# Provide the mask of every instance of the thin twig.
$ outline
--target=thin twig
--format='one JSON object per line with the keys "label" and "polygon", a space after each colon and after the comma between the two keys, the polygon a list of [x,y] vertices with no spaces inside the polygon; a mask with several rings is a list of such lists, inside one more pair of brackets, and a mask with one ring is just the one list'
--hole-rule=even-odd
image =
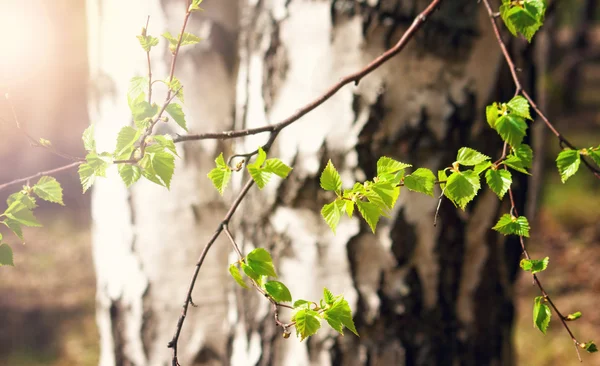
{"label": "thin twig", "polygon": [[61,167],[46,171],[36,173],[36,174],[27,177],[15,179],[15,180],[0,185],[0,191],[12,185],[21,183],[25,183],[33,179],[41,177],[47,175],[49,175],[65,171],[78,166],[84,162],[78,161]]}

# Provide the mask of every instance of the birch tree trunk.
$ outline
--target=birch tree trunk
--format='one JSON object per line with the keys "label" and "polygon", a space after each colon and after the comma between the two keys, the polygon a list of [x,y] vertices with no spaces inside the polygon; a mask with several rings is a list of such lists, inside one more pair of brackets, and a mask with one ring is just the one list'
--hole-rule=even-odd
{"label": "birch tree trunk", "polygon": [[[246,252],[259,245],[273,251],[281,277],[296,298],[319,299],[324,286],[347,297],[354,311],[360,338],[350,335],[340,337],[325,328],[305,342],[282,338],[274,323],[268,302],[254,293],[236,289],[226,270],[230,248],[226,242],[216,243],[202,269],[192,297],[199,307],[190,309],[180,341],[180,362],[184,365],[506,365],[514,363],[510,339],[513,315],[512,288],[519,248],[490,230],[502,207],[493,193],[484,189],[464,213],[444,200],[436,228],[432,224],[438,200],[403,190],[392,216],[380,222],[375,236],[359,218],[343,219],[334,236],[318,213],[331,198],[319,188],[319,174],[330,157],[347,185],[375,176],[376,160],[383,155],[435,171],[454,162],[457,149],[466,145],[498,157],[498,137],[484,123],[484,106],[492,94],[501,58],[482,6],[471,0],[445,1],[402,53],[354,86],[347,86],[319,108],[281,132],[270,154],[295,167],[287,181],[274,181],[261,191],[254,189],[236,215],[235,236]],[[209,0],[202,4],[205,10],[189,29],[209,40],[183,53],[176,73],[185,87],[188,120],[192,131],[201,132],[261,126],[281,120],[349,72],[358,70],[394,43],[428,1],[250,0],[241,2]],[[102,342],[102,365],[167,365],[171,354],[165,347],[174,329],[196,257],[227,208],[205,177],[218,151],[232,151],[225,145],[213,141],[184,145],[170,192],[143,181],[127,191],[115,176],[97,183],[93,196],[94,254],[98,279],[98,320]],[[146,1],[88,0],[90,27],[90,62],[96,93],[89,103],[99,142],[109,150],[119,128],[129,122],[126,101],[127,81],[132,75],[145,75],[145,54],[136,46],[134,37],[150,12],[150,34],[158,35],[164,28],[179,29],[183,14],[182,1]],[[250,152],[267,140],[259,134],[238,142],[233,148],[236,152]],[[170,57],[165,50],[154,58],[153,74],[166,75]],[[232,190],[240,188],[239,176]]]}

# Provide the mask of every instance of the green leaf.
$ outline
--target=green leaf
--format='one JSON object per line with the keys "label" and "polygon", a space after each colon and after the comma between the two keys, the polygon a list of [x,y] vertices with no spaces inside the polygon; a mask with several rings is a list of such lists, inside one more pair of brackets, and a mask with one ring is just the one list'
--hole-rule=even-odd
{"label": "green leaf", "polygon": [[351,219],[353,214],[354,209],[354,205],[355,205],[354,201],[350,200],[344,200],[345,204],[345,210],[347,214]]}
{"label": "green leaf", "polygon": [[517,235],[527,237],[529,237],[529,233],[530,227],[527,218],[523,216],[517,218],[508,214],[504,214],[499,220],[496,225],[491,229],[493,229],[505,235]]}
{"label": "green leaf", "polygon": [[240,272],[236,265],[232,264],[229,267],[229,272],[235,281],[242,287],[247,289],[249,288],[244,281]]}
{"label": "green leaf", "polygon": [[490,169],[486,171],[486,181],[491,190],[498,195],[501,200],[510,187],[512,183],[512,176],[510,172],[506,170],[502,169],[496,170]]}
{"label": "green leaf", "polygon": [[[439,170],[438,173],[438,181],[441,182],[446,182],[448,178],[447,173],[446,175],[446,170]],[[446,184],[444,183],[440,183],[440,188],[443,189],[445,188]]]}
{"label": "green leaf", "polygon": [[30,207],[26,206],[28,205],[22,201],[15,201],[8,207],[4,214],[7,218],[13,220],[19,224],[24,225],[30,227],[41,227],[42,225],[38,222],[33,213]]}
{"label": "green leaf", "polygon": [[288,288],[282,283],[278,281],[269,281],[264,284],[265,289],[270,296],[278,303],[285,302],[292,302],[292,297],[290,292]]}
{"label": "green leaf", "polygon": [[509,110],[512,114],[516,114],[518,116],[526,119],[533,120],[530,115],[530,108],[529,103],[526,98],[520,95],[517,95],[510,100],[507,104]]}
{"label": "green leaf", "polygon": [[593,150],[589,152],[589,155],[596,164],[597,165],[600,167],[600,151],[598,150]]}
{"label": "green leaf", "polygon": [[308,309],[312,303],[311,301],[300,299],[294,302],[293,305],[294,308],[299,308]]}
{"label": "green leaf", "polygon": [[121,178],[128,188],[140,178],[142,174],[140,166],[129,164],[118,164],[118,171]]}
{"label": "green leaf", "polygon": [[79,166],[78,171],[84,194],[93,184],[95,180],[96,176],[94,173],[94,168],[88,163],[84,163]]}
{"label": "green leaf", "polygon": [[335,235],[337,226],[338,226],[342,213],[345,208],[345,201],[337,199],[335,201],[328,204],[324,205],[321,211],[321,214],[325,221],[329,226]]}
{"label": "green leaf", "polygon": [[294,312],[292,320],[296,322],[295,326],[297,335],[301,338],[301,341],[312,335],[316,333],[320,327],[320,323],[319,314],[315,311],[308,309],[301,309]]}
{"label": "green leaf", "polygon": [[545,257],[543,260],[527,259],[522,259],[520,262],[520,267],[524,270],[532,273],[533,274],[538,273],[543,271],[547,268],[549,261],[549,257]]}
{"label": "green leaf", "polygon": [[495,101],[493,104],[486,107],[486,119],[489,125],[494,129],[495,129],[495,125],[497,120],[499,117],[499,110],[498,105]]}
{"label": "green leaf", "polygon": [[82,138],[84,144],[84,148],[89,152],[95,152],[96,148],[96,145],[94,137],[94,125],[92,124],[86,128],[83,133]]}
{"label": "green leaf", "polygon": [[593,341],[589,341],[589,342],[582,344],[581,347],[589,353],[593,353],[598,352],[598,348],[597,347]]}
{"label": "green leaf", "polygon": [[203,10],[198,6],[201,4],[203,0],[193,0],[190,5],[188,9],[189,12],[196,12],[194,11]]}
{"label": "green leaf", "polygon": [[549,306],[544,303],[544,296],[539,296],[535,298],[534,303],[533,315],[534,327],[538,329],[543,333],[546,334],[547,329],[552,315]]}
{"label": "green leaf", "polygon": [[145,100],[145,94],[149,89],[149,81],[147,77],[137,76],[132,78],[131,77],[127,94],[128,100],[128,104],[132,109],[132,105],[138,102]]}
{"label": "green leaf", "polygon": [[280,159],[274,158],[265,161],[264,171],[271,173],[273,173],[282,178],[287,178],[288,175],[292,168],[283,163]]}
{"label": "green leaf", "polygon": [[220,194],[223,195],[223,192],[227,185],[230,179],[232,173],[230,169],[225,162],[223,157],[223,153],[219,153],[221,154],[215,159],[216,167],[209,172],[208,176],[211,180],[213,184]]}
{"label": "green leaf", "polygon": [[521,34],[530,42],[533,36],[542,25],[544,18],[546,7],[544,0],[525,0],[522,2],[509,2],[503,1],[503,5],[500,8],[500,15],[508,29],[513,35],[517,36],[517,32]]}
{"label": "green leaf", "polygon": [[385,156],[379,158],[377,165],[377,177],[387,174],[391,174],[396,173],[402,170],[412,166],[413,165],[403,163],[395,160]]}
{"label": "green leaf", "polygon": [[424,168],[419,168],[409,175],[404,178],[404,184],[406,188],[413,191],[423,193],[429,195],[433,197],[433,190],[435,183],[436,178],[432,171],[428,169]]}
{"label": "green leaf", "polygon": [[513,114],[506,114],[497,119],[495,126],[496,130],[503,140],[511,146],[511,147],[518,148],[521,144],[526,134],[527,124],[523,118]]}
{"label": "green leaf", "polygon": [[131,153],[131,149],[133,145],[137,142],[141,134],[140,130],[137,130],[129,126],[124,126],[119,132],[117,138],[117,142],[115,151],[114,155],[116,159],[128,159],[130,156],[122,156],[127,152]]}
{"label": "green leaf", "polygon": [[331,191],[340,192],[342,184],[340,176],[330,159],[320,177],[320,185],[323,189],[327,191]]}
{"label": "green leaf", "polygon": [[261,275],[273,277],[277,277],[273,264],[271,256],[268,251],[262,248],[256,248],[250,252],[247,256],[247,263],[252,269],[256,274]]}
{"label": "green leaf", "polygon": [[[381,210],[392,209],[396,202],[400,192],[400,187],[396,187],[391,183],[387,181],[378,181],[380,182],[373,183],[370,187],[371,191],[375,193],[378,197],[384,204]],[[370,201],[372,196],[370,194],[366,196]]]}
{"label": "green leaf", "polygon": [[149,52],[153,46],[157,46],[159,42],[158,38],[152,36],[146,35],[138,35],[137,38],[144,51]]}
{"label": "green leaf", "polygon": [[444,194],[462,209],[464,210],[466,206],[476,195],[480,187],[480,182],[479,175],[471,170],[460,172],[454,172],[448,177]]}
{"label": "green leaf", "polygon": [[[196,43],[200,42],[200,38],[192,34],[185,32],[181,40],[181,46],[190,45],[196,44]],[[177,38],[170,34],[170,32],[166,32],[161,35],[169,42],[169,48],[172,53],[175,51],[178,43],[179,37]]]}
{"label": "green leaf", "polygon": [[250,266],[245,263],[240,263],[240,265],[244,273],[250,278],[258,282],[262,281],[261,280],[261,276],[254,271]]}
{"label": "green leaf", "polygon": [[22,228],[20,224],[15,220],[13,220],[9,218],[8,218],[3,221],[3,222],[9,229],[15,233],[15,235],[23,241],[24,237],[22,232]]}
{"label": "green leaf", "polygon": [[327,305],[332,305],[334,302],[336,298],[334,296],[327,288],[324,288],[323,293],[324,300]]}
{"label": "green leaf", "polygon": [[530,146],[526,144],[521,144],[518,148],[514,149],[513,150],[513,154],[509,155],[509,157],[513,156],[518,159],[523,167],[528,168],[532,168],[533,151],[532,150]]}
{"label": "green leaf", "polygon": [[473,149],[466,147],[462,147],[458,152],[456,161],[460,164],[466,166],[474,166],[484,162],[484,161],[492,159],[490,157],[483,154]]}
{"label": "green leaf", "polygon": [[356,204],[360,213],[371,229],[374,234],[376,227],[381,215],[381,211],[379,207],[374,203],[357,200]]}
{"label": "green leaf", "polygon": [[342,325],[349,329],[351,331],[358,336],[355,326],[353,321],[352,314],[350,307],[348,303],[343,297],[338,297],[323,314],[325,319],[331,327],[342,335],[343,335],[343,329]]}
{"label": "green leaf", "polygon": [[172,81],[169,82],[167,79],[165,82],[166,84],[172,92],[177,92],[177,98],[183,103],[185,103],[184,99],[183,88],[183,87],[179,79],[175,77],[173,77]]}
{"label": "green leaf", "polygon": [[145,156],[139,163],[144,170],[142,173],[146,178],[160,185],[163,185],[169,189],[172,176],[173,176],[175,165],[175,158],[171,153],[164,151],[163,146],[153,145],[148,147],[147,147]]}
{"label": "green leaf", "polygon": [[171,136],[169,135],[156,135],[152,136],[152,138],[158,145],[168,150],[174,155],[179,157],[173,140]]}
{"label": "green leaf", "polygon": [[579,312],[577,312],[567,315],[568,316],[564,319],[568,321],[573,321],[579,319],[582,315],[582,313],[578,311]]}
{"label": "green leaf", "polygon": [[185,115],[182,108],[180,104],[174,103],[170,103],[165,109],[178,125],[186,131],[187,131],[187,127],[185,119]]}
{"label": "green leaf", "polygon": [[60,184],[55,178],[47,176],[43,176],[32,188],[34,193],[39,197],[44,200],[50,202],[57,203],[64,206],[63,199],[63,193],[62,188]]}
{"label": "green leaf", "polygon": [[561,176],[561,181],[564,183],[572,176],[578,171],[580,163],[581,158],[578,150],[564,150],[560,152],[556,160],[557,165],[559,172]]}
{"label": "green leaf", "polygon": [[259,189],[263,189],[270,180],[272,174],[266,171],[262,168],[257,167],[254,165],[250,165],[250,163],[247,167],[248,172],[259,188]]}
{"label": "green leaf", "polygon": [[475,173],[475,174],[479,175],[484,171],[488,169],[492,164],[490,161],[483,161],[485,162],[475,165],[473,169]]}
{"label": "green leaf", "polygon": [[4,243],[0,245],[0,266],[6,266],[4,265],[14,266],[13,257],[13,253],[11,248],[8,244]]}

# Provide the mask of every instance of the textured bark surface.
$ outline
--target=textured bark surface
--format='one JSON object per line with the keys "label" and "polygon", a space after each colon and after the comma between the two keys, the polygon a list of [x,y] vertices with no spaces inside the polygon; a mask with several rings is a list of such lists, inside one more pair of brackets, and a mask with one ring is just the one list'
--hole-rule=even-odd
{"label": "textured bark surface", "polygon": [[[176,169],[170,191],[148,182],[139,182],[128,191],[120,180],[115,169],[109,173],[110,178],[97,181],[93,191],[94,245],[93,250],[98,281],[97,319],[101,335],[101,365],[170,365],[171,352],[166,346],[174,331],[191,273],[201,247],[212,233],[226,210],[226,205],[206,177],[217,151],[224,148],[215,142],[189,144],[178,149],[182,159],[176,161]],[[91,75],[94,91],[90,104],[91,121],[96,122],[96,135],[99,149],[113,150],[117,133],[121,127],[131,123],[126,96],[129,78],[147,74],[145,55],[135,37],[150,15],[149,34],[157,36],[168,30],[175,35],[181,27],[185,8],[185,1],[147,1],[89,0],[88,5]],[[220,130],[231,126],[235,87],[237,6],[235,1],[207,1],[204,16],[192,18],[188,30],[206,39],[199,47],[182,48],[176,73],[184,85],[187,104],[185,110],[190,131]],[[205,263],[193,294],[200,306],[190,312],[183,332],[180,352],[182,364],[220,365],[226,362],[228,335],[226,287],[214,285],[227,281],[226,263],[229,248],[226,242],[217,244]],[[154,78],[166,79],[171,58],[162,38],[161,43],[152,53]],[[175,124],[157,126],[159,133],[180,133]],[[159,86],[153,100],[161,104],[165,94]]]}
{"label": "textured bark surface", "polygon": [[[334,236],[318,213],[323,204],[333,199],[319,188],[318,177],[329,157],[340,171],[345,186],[374,176],[377,158],[384,155],[434,171],[453,162],[458,147],[470,146],[497,157],[499,138],[483,123],[483,108],[491,94],[501,60],[481,6],[470,0],[447,1],[401,54],[354,86],[347,86],[319,108],[282,132],[270,154],[295,167],[287,181],[274,180],[262,192],[254,189],[236,215],[235,236],[246,252],[259,246],[272,250],[282,279],[296,298],[319,299],[324,285],[335,293],[343,293],[355,311],[360,339],[348,334],[342,338],[326,328],[308,341],[284,340],[274,323],[268,302],[254,293],[237,289],[227,274],[226,264],[234,258],[227,242],[217,242],[201,272],[193,296],[199,307],[190,309],[180,341],[181,365],[505,365],[513,363],[510,335],[513,315],[512,285],[518,248],[489,229],[502,208],[494,194],[484,189],[464,213],[445,200],[442,204],[437,228],[432,225],[437,200],[403,190],[391,218],[380,221],[376,235],[358,218],[342,220]],[[191,131],[213,131],[260,126],[279,121],[346,74],[364,66],[397,39],[428,1],[250,0],[237,7],[235,0],[203,2],[206,11],[189,28],[209,41],[184,51],[177,72],[185,87],[188,121]],[[165,347],[173,332],[193,266],[203,244],[216,227],[227,207],[205,177],[216,152],[228,147],[215,141],[184,145],[170,192],[144,181],[127,190],[115,176],[98,182],[93,194],[94,250],[98,280],[98,320],[102,341],[102,365],[166,365],[171,354]],[[112,149],[117,131],[129,122],[125,94],[130,76],[146,74],[144,56],[134,37],[151,13],[150,35],[178,29],[183,15],[182,1],[146,1],[88,0],[90,27],[90,59],[94,90],[90,105],[91,120],[96,122],[99,148]],[[235,152],[249,152],[266,141],[266,135],[252,136],[234,145]],[[170,56],[161,47],[154,59],[154,75],[166,75]],[[233,183],[233,190],[240,189],[240,176]]]}

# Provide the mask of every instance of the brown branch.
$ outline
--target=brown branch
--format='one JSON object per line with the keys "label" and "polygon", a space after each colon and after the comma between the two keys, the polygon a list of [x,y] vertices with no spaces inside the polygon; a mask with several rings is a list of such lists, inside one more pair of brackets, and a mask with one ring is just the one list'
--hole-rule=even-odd
{"label": "brown branch", "polygon": [[274,132],[279,131],[293,123],[322,104],[334,95],[344,86],[351,83],[358,84],[362,78],[369,74],[393,57],[402,51],[418,29],[424,24],[426,20],[439,6],[442,0],[433,0],[426,9],[416,16],[413,22],[394,46],[376,58],[362,69],[346,76],[333,85],[317,98],[302,107],[286,118],[275,124],[261,127],[242,130],[235,130],[218,133],[207,133],[192,135],[177,136],[174,140],[176,142],[212,139],[230,139],[267,132]]}
{"label": "brown branch", "polygon": [[[426,20],[441,4],[442,0],[432,0],[425,10],[419,14],[394,47],[382,54],[361,70],[343,78],[320,96],[297,111],[287,118],[274,125],[240,131],[231,131],[213,134],[196,135],[197,139],[190,136],[182,136],[175,138],[176,142],[196,140],[211,138],[216,139],[224,139],[244,136],[264,132],[270,132],[270,138],[262,149],[268,151],[281,130],[299,119],[326,101],[345,85],[352,82],[357,83],[364,77],[401,51],[416,32]],[[178,365],[177,352],[178,342],[191,300],[191,295],[201,267],[208,252],[221,233],[227,226],[231,218],[252,186],[254,182],[251,178],[245,184],[216,230],[203,249],[197,262],[187,291],[181,313],[172,339],[168,344],[168,348],[173,348],[172,366]],[[287,328],[295,323],[284,324]],[[187,11],[185,21],[186,23],[189,16]]]}
{"label": "brown branch", "polygon": [[[566,322],[565,318],[559,310],[543,287],[541,282],[536,274],[533,274],[533,280],[540,290],[544,298],[551,306],[554,311],[560,319],[562,324],[568,333],[574,343],[579,361],[582,362],[579,347],[580,343],[579,343],[571,330]],[[513,194],[512,189],[508,190],[511,206],[511,215],[518,217],[518,212],[516,208]],[[522,251],[526,259],[530,260],[531,258],[525,246],[524,240],[523,236],[519,236],[519,240],[521,245]]]}
{"label": "brown branch", "polygon": [[[559,141],[560,144],[568,147],[574,150],[579,150],[560,133],[539,108],[536,102],[532,99],[524,88],[523,88],[516,72],[517,70],[502,38],[494,13],[488,0],[482,0],[487,10],[498,44],[501,49],[505,60],[510,70],[515,87],[515,95],[522,94],[527,100],[536,113]],[[588,162],[584,156],[580,157],[586,167],[593,173],[596,178],[600,179],[600,169]]]}
{"label": "brown branch", "polygon": [[47,175],[54,174],[60,172],[65,171],[78,166],[84,162],[80,161],[77,161],[61,167],[46,171],[39,172],[33,175],[27,177],[16,179],[12,181],[0,185],[0,191],[12,185],[21,183],[25,183],[33,179],[41,177]]}

